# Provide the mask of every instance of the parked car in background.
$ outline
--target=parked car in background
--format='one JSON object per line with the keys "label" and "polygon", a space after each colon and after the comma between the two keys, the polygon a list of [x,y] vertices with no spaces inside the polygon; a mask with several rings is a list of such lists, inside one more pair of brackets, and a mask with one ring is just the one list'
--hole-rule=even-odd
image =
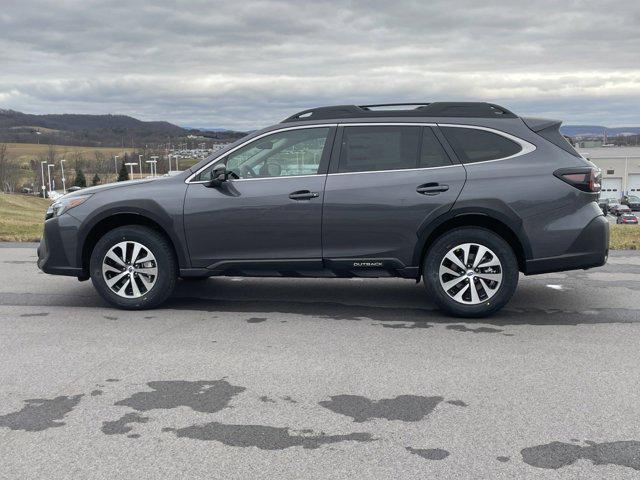
{"label": "parked car in background", "polygon": [[598,203],[599,206],[604,214],[606,215],[610,212],[611,206],[616,204],[618,202],[614,199],[608,198],[601,198]]}
{"label": "parked car in background", "polygon": [[625,195],[622,200],[621,203],[628,206],[631,210],[632,211],[640,211],[640,197],[632,195]]}
{"label": "parked car in background", "polygon": [[626,213],[630,213],[631,211],[630,207],[629,206],[618,203],[616,203],[611,207],[610,211],[613,215],[618,216],[619,216]]}
{"label": "parked car in background", "polygon": [[619,224],[638,224],[638,219],[636,215],[629,213],[624,213],[618,217],[616,223]]}
{"label": "parked car in background", "polygon": [[598,168],[580,156],[559,132],[560,121],[520,117],[501,106],[486,103],[440,102],[414,105],[347,105],[317,108],[300,112],[271,127],[256,131],[183,172],[159,179],[112,183],[69,194],[50,206],[38,252],[38,266],[46,273],[90,279],[105,300],[122,309],[156,308],[170,296],[178,278],[193,279],[215,276],[367,277],[398,277],[425,282],[431,299],[443,310],[455,316],[480,317],[496,312],[509,301],[516,289],[520,271],[528,275],[601,266],[607,262],[610,226],[598,206],[601,176]]}
{"label": "parked car in background", "polygon": [[620,204],[618,200],[612,199],[606,199],[608,200],[607,207],[607,213],[613,215],[615,215],[614,211]]}
{"label": "parked car in background", "polygon": [[62,194],[54,190],[52,190],[48,192],[48,198],[55,201],[56,200],[62,196]]}

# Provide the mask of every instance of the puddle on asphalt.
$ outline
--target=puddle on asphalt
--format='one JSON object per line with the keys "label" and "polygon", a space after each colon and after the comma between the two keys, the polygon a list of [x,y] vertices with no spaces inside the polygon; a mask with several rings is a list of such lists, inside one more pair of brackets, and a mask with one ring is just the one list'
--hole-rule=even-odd
{"label": "puddle on asphalt", "polygon": [[314,433],[310,430],[304,430],[292,436],[290,429],[259,425],[242,425],[224,424],[216,422],[212,422],[201,425],[196,425],[178,429],[164,428],[163,432],[173,432],[179,437],[208,441],[217,441],[225,445],[239,447],[256,447],[263,450],[280,450],[292,447],[300,446],[306,449],[314,449],[326,444],[351,441],[360,442],[369,442],[374,441],[370,433],[353,433],[342,435],[327,435],[323,433]]}
{"label": "puddle on asphalt", "polygon": [[416,422],[421,420],[432,412],[438,404],[445,399],[440,396],[427,397],[412,395],[401,395],[394,398],[375,400],[371,400],[365,397],[356,395],[339,395],[331,396],[331,400],[318,402],[320,405],[336,413],[351,417],[354,422],[361,423],[376,418],[391,420],[398,420],[406,422]]}
{"label": "puddle on asphalt", "polygon": [[136,423],[146,423],[149,421],[149,417],[144,417],[137,413],[127,413],[118,419],[113,421],[104,421],[100,430],[107,435],[124,434],[128,433],[134,428],[129,425]]}
{"label": "puddle on asphalt", "polygon": [[33,399],[25,400],[26,405],[19,411],[0,416],[0,427],[6,427],[12,430],[41,431],[51,428],[60,427],[66,425],[61,420],[77,406],[83,396],[83,394],[69,396],[59,396],[52,399]]}
{"label": "puddle on asphalt", "polygon": [[438,448],[430,449],[423,449],[408,447],[406,447],[406,450],[413,454],[417,455],[423,458],[430,460],[442,460],[448,457],[451,454],[446,450]]}
{"label": "puddle on asphalt", "polygon": [[224,380],[215,380],[211,381],[154,381],[146,384],[154,390],[135,393],[129,397],[116,402],[116,406],[128,406],[138,411],[147,411],[155,409],[170,409],[185,406],[189,407],[195,411],[207,413],[213,413],[221,410],[227,406],[233,397],[246,390],[244,387],[234,386]]}
{"label": "puddle on asphalt", "polygon": [[523,461],[529,465],[540,468],[551,469],[558,469],[572,464],[580,459],[589,460],[595,465],[617,465],[640,470],[640,441],[621,441],[597,443],[586,441],[589,446],[583,446],[556,441],[551,443],[525,448],[521,452]]}

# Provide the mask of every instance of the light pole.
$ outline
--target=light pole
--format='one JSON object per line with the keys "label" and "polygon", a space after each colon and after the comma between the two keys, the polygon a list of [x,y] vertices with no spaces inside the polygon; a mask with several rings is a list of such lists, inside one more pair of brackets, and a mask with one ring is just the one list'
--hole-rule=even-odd
{"label": "light pole", "polygon": [[130,167],[131,177],[132,180],[133,178],[133,166],[137,165],[136,164],[135,162],[128,162],[124,164]]}
{"label": "light pole", "polygon": [[43,198],[46,198],[46,192],[45,194],[46,185],[45,187],[44,168],[44,164],[48,163],[46,162],[48,161],[41,161],[41,168],[42,188],[42,194]]}
{"label": "light pole", "polygon": [[63,193],[66,194],[66,182],[64,170],[64,162],[66,161],[65,159],[61,159],[60,161],[61,165],[61,170],[63,189]]}
{"label": "light pole", "polygon": [[51,168],[55,166],[54,164],[49,164],[47,165],[47,169],[49,184],[49,190],[50,192],[53,188],[52,189],[51,176]]}
{"label": "light pole", "polygon": [[37,143],[39,146],[40,142],[40,138],[41,132],[39,131],[34,132],[36,133]]}
{"label": "light pole", "polygon": [[172,170],[172,166],[171,159],[172,155],[170,154],[168,154],[167,157],[169,164],[169,168],[168,172],[170,173]]}
{"label": "light pole", "polygon": [[153,170],[152,174],[155,178],[156,171],[157,173],[156,167],[158,156],[152,156],[150,157],[152,161],[146,163],[151,163],[151,166]]}
{"label": "light pole", "polygon": [[116,155],[114,155],[114,162],[116,178],[117,179],[118,174],[117,159],[120,157]]}
{"label": "light pole", "polygon": [[178,163],[179,159],[178,155],[175,156],[176,171],[179,171]]}
{"label": "light pole", "polygon": [[155,177],[155,171],[154,167],[157,162],[157,160],[150,160],[145,162],[148,163],[150,167],[150,172],[152,177]]}
{"label": "light pole", "polygon": [[140,179],[142,179],[142,168],[141,163],[143,155],[140,155],[139,153],[139,160],[138,164],[139,168]]}

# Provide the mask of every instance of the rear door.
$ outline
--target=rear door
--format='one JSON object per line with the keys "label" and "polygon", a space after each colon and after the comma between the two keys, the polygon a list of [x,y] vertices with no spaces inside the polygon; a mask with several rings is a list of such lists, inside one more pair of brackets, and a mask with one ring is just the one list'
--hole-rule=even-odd
{"label": "rear door", "polygon": [[438,132],[431,126],[404,124],[359,124],[340,126],[336,140],[337,148],[333,155],[325,189],[322,230],[323,238],[323,256],[327,264],[333,268],[344,268],[349,270],[374,268],[394,269],[412,266],[420,226],[446,212],[452,207],[464,184],[466,176],[464,167],[452,161],[438,139]]}

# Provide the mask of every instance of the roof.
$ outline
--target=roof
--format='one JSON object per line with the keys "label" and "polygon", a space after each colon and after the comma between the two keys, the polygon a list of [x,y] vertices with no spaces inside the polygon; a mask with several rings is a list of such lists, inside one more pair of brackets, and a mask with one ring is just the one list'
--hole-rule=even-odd
{"label": "roof", "polygon": [[[498,105],[482,102],[435,102],[431,103],[416,102],[412,103],[386,104],[360,105],[344,105],[320,107],[301,111],[285,119],[282,123],[302,121],[310,121],[332,119],[357,118],[387,117],[466,117],[489,118],[518,118],[515,114],[505,108]],[[397,109],[388,107],[399,107]]]}

